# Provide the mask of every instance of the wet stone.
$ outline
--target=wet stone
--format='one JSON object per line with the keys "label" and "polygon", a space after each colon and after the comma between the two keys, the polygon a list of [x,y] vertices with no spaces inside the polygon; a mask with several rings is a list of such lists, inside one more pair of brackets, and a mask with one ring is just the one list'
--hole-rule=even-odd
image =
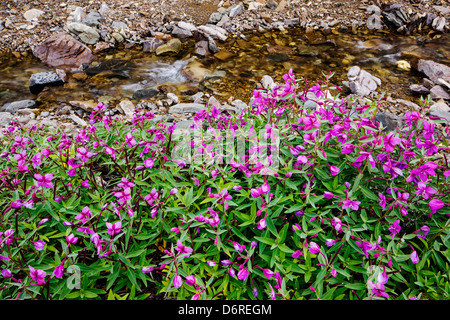
{"label": "wet stone", "polygon": [[155,96],[159,93],[159,90],[151,88],[147,88],[149,89],[141,89],[136,91],[133,95],[133,99],[137,100],[138,101],[142,99],[147,99],[151,98]]}
{"label": "wet stone", "polygon": [[63,85],[64,81],[54,72],[40,72],[32,75],[29,81],[29,88],[31,93],[33,94],[37,94],[41,92],[46,86],[52,86]]}

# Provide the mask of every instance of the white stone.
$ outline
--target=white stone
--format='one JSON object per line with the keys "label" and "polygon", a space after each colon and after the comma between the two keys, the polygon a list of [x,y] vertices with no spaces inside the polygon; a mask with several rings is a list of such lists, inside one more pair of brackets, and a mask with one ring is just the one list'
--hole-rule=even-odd
{"label": "white stone", "polygon": [[31,9],[29,10],[25,11],[23,15],[27,21],[31,21],[38,18],[40,16],[45,13],[44,11],[36,9]]}

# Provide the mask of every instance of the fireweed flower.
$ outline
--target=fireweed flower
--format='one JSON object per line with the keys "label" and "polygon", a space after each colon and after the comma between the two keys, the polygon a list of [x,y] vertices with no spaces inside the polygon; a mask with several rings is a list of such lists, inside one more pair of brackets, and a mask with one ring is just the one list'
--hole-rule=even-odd
{"label": "fireweed flower", "polygon": [[76,244],[76,243],[78,240],[78,238],[74,236],[73,232],[71,235],[70,233],[70,235],[66,237],[66,241],[70,244]]}
{"label": "fireweed flower", "polygon": [[296,259],[300,257],[301,254],[302,256],[302,254],[300,250],[297,250],[292,254],[292,258]]}
{"label": "fireweed flower", "polygon": [[122,177],[121,180],[121,182],[116,186],[121,187],[125,189],[128,188],[131,188],[135,186],[135,184],[127,180],[126,178]]}
{"label": "fireweed flower", "polygon": [[397,145],[401,143],[401,139],[399,137],[395,137],[393,132],[391,132],[385,136],[383,141],[384,143],[385,148],[387,152],[393,152],[395,149],[395,145]]}
{"label": "fireweed flower", "polygon": [[334,196],[334,194],[330,192],[326,191],[324,191],[324,197],[327,199],[332,199]]}
{"label": "fireweed flower", "polygon": [[45,175],[38,174],[34,174],[34,178],[35,178],[39,187],[53,188],[53,183],[51,182],[53,178],[53,174],[43,174]]}
{"label": "fireweed flower", "polygon": [[56,267],[55,268],[52,274],[54,276],[57,278],[62,278],[64,274],[64,270],[63,263],[62,263]]}
{"label": "fireweed flower", "polygon": [[427,226],[423,226],[417,231],[421,231],[423,232],[423,236],[422,234],[417,234],[417,237],[424,239],[425,239],[430,230],[431,229]]}
{"label": "fireweed flower", "polygon": [[310,242],[309,247],[309,249],[310,253],[315,254],[319,253],[320,251],[320,247],[314,242]]}
{"label": "fireweed flower", "polygon": [[243,268],[239,270],[237,276],[239,280],[241,280],[245,281],[247,278],[249,274],[248,270],[245,268]]}
{"label": "fireweed flower", "polygon": [[181,254],[185,254],[186,258],[187,256],[188,258],[193,250],[192,248],[184,246],[180,240],[177,240],[177,247],[176,245],[175,249],[181,256]]}
{"label": "fireweed flower", "polygon": [[401,228],[400,224],[400,220],[396,220],[393,224],[389,226],[389,231],[391,232],[392,238],[393,239],[396,234],[400,232]]}
{"label": "fireweed flower", "polygon": [[359,208],[360,201],[352,200],[344,200],[343,203],[342,209],[345,209],[350,208],[354,210],[358,210]]}
{"label": "fireweed flower", "polygon": [[434,199],[429,202],[429,206],[433,214],[435,213],[443,207],[444,207],[445,203],[439,199]]}
{"label": "fireweed flower", "polygon": [[416,195],[420,195],[425,199],[429,199],[429,197],[437,193],[437,192],[435,189],[428,187],[427,186],[424,182],[419,182],[417,186],[418,188],[418,189],[415,193]]}
{"label": "fireweed flower", "polygon": [[368,283],[371,289],[371,293],[375,296],[389,298],[389,296],[385,291],[384,284],[382,283],[373,283],[373,282],[369,280]]}
{"label": "fireweed flower", "polygon": [[332,239],[326,239],[326,243],[327,247],[331,247],[335,244],[336,240]]}
{"label": "fireweed flower", "polygon": [[152,205],[154,201],[158,198],[159,194],[155,188],[154,187],[150,193],[151,194],[146,195],[144,198],[148,205]]}
{"label": "fireweed flower", "polygon": [[12,274],[10,270],[8,269],[3,269],[1,272],[2,276],[5,278],[11,278],[12,276]]}
{"label": "fireweed flower", "polygon": [[340,169],[338,167],[334,166],[331,165],[330,167],[330,171],[332,176],[336,176],[340,171]]}
{"label": "fireweed flower", "polygon": [[185,279],[186,284],[191,285],[191,286],[195,284],[196,282],[195,276],[191,275],[188,275]]}
{"label": "fireweed flower", "polygon": [[381,209],[385,209],[386,205],[386,197],[382,194],[384,193],[379,192],[378,195],[380,199],[379,205],[383,208]]}
{"label": "fireweed flower", "polygon": [[32,267],[33,266],[28,266],[30,271],[30,276],[33,282],[34,280],[39,286],[44,284],[45,282],[46,272],[42,270],[37,270]]}
{"label": "fireweed flower", "polygon": [[37,240],[39,241],[34,242],[34,246],[36,250],[41,251],[42,251],[45,245],[45,242],[41,240]]}
{"label": "fireweed flower", "polygon": [[112,224],[108,222],[106,222],[107,232],[109,235],[113,236],[121,232],[121,227],[122,225],[120,221],[117,222]]}
{"label": "fireweed flower", "polygon": [[132,198],[131,193],[131,189],[129,188],[125,188],[123,191],[119,192],[114,192],[113,194],[117,197],[119,202],[125,203]]}
{"label": "fireweed flower", "polygon": [[416,251],[414,250],[411,254],[410,256],[411,260],[414,263],[412,264],[417,264],[419,261],[419,259]]}
{"label": "fireweed flower", "polygon": [[177,288],[181,287],[181,286],[183,282],[181,276],[177,274],[174,278],[173,280],[173,284],[175,288]]}
{"label": "fireweed flower", "polygon": [[143,267],[142,270],[143,273],[149,273],[153,271],[154,269],[154,267],[150,266],[145,266],[147,267]]}
{"label": "fireweed flower", "polygon": [[150,158],[149,158],[145,160],[144,161],[144,166],[147,168],[152,168],[154,165],[154,160]]}
{"label": "fireweed flower", "polygon": [[90,219],[92,215],[91,210],[90,212],[89,207],[85,206],[82,210],[80,214],[79,214],[74,218],[81,221],[81,223],[86,223],[88,219]]}
{"label": "fireweed flower", "polygon": [[131,147],[137,144],[135,139],[133,135],[132,135],[129,131],[125,137],[125,141],[128,147]]}

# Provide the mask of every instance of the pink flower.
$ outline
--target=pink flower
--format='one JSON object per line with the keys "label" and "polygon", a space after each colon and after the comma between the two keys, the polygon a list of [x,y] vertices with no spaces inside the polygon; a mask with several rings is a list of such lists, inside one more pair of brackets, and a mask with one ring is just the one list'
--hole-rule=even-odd
{"label": "pink flower", "polygon": [[177,240],[177,247],[176,245],[175,249],[180,255],[183,254],[187,254],[184,256],[189,257],[193,250],[192,248],[184,246],[180,240]]}
{"label": "pink flower", "polygon": [[437,192],[435,189],[428,187],[427,186],[424,182],[420,181],[417,186],[418,188],[418,189],[415,193],[416,195],[420,195],[425,199],[429,199],[430,195],[433,195],[437,193]]}
{"label": "pink flower", "polygon": [[39,241],[34,242],[34,246],[36,250],[41,251],[42,251],[45,245],[45,242],[41,240],[37,240]]}
{"label": "pink flower", "polygon": [[439,199],[434,199],[429,202],[429,206],[433,214],[434,213],[435,213],[443,207],[444,207],[445,203]]}
{"label": "pink flower", "polygon": [[12,276],[12,274],[10,270],[8,269],[3,269],[1,273],[4,278],[11,278]]}
{"label": "pink flower", "polygon": [[340,171],[340,169],[338,167],[334,166],[331,165],[330,167],[330,171],[332,176],[336,176]]}
{"label": "pink flower", "polygon": [[332,199],[334,196],[334,194],[330,192],[326,191],[324,193],[324,197],[327,199]]}
{"label": "pink flower", "polygon": [[368,283],[372,290],[371,291],[374,296],[382,296],[386,298],[389,298],[389,294],[388,296],[385,291],[384,284],[380,283],[373,283],[373,282],[369,280]]}
{"label": "pink flower", "polygon": [[411,260],[414,263],[412,264],[417,264],[419,261],[419,259],[416,251],[414,250],[411,254],[410,256]]}
{"label": "pink flower", "polygon": [[360,201],[344,200],[343,203],[342,209],[350,208],[354,210],[358,210],[359,208]]}
{"label": "pink flower", "polygon": [[106,221],[107,233],[112,236],[121,232],[121,227],[122,225],[120,221],[117,222],[112,224]]}
{"label": "pink flower", "polygon": [[42,187],[51,188],[49,189],[53,188],[53,183],[51,182],[53,178],[53,174],[43,174],[45,175],[38,174],[34,174],[34,178],[36,179],[37,183],[38,186]]}
{"label": "pink flower", "polygon": [[70,244],[76,244],[76,243],[78,240],[78,238],[74,236],[73,232],[71,235],[70,233],[70,235],[66,237],[66,241]]}
{"label": "pink flower", "polygon": [[142,270],[143,273],[149,273],[153,271],[154,269],[154,267],[150,266],[145,266],[147,267],[143,267]]}
{"label": "pink flower", "polygon": [[63,263],[59,265],[54,269],[54,270],[52,274],[57,278],[62,278],[64,273],[64,270]]}
{"label": "pink flower", "polygon": [[260,220],[257,227],[259,230],[263,230],[267,225],[267,223],[265,218],[264,218]]}
{"label": "pink flower", "polygon": [[326,243],[327,247],[331,247],[335,244],[336,240],[332,239],[326,239]]}
{"label": "pink flower", "polygon": [[246,270],[248,269],[242,268],[243,269],[239,270],[237,276],[239,280],[241,280],[245,281],[247,278],[249,274],[250,273]]}
{"label": "pink flower", "polygon": [[320,247],[314,242],[310,242],[309,249],[310,253],[315,254],[319,253],[320,251]]}
{"label": "pink flower", "polygon": [[389,225],[389,231],[390,231],[392,235],[392,239],[393,239],[395,235],[399,232],[400,232],[401,228],[400,224],[400,220],[396,220],[390,227]]}
{"label": "pink flower", "polygon": [[395,149],[395,145],[397,145],[401,143],[401,139],[398,137],[394,137],[394,133],[392,132],[391,132],[384,137],[384,142],[385,148],[387,152],[393,152]]}
{"label": "pink flower", "polygon": [[185,279],[186,284],[190,285],[194,285],[196,282],[195,276],[191,275],[188,275]]}
{"label": "pink flower", "polygon": [[131,147],[137,144],[135,139],[133,135],[132,135],[129,131],[125,137],[125,140],[127,144],[128,147]]}
{"label": "pink flower", "polygon": [[125,189],[128,188],[131,188],[135,186],[135,184],[127,180],[126,178],[122,177],[121,180],[121,182],[116,186],[121,187]]}
{"label": "pink flower", "polygon": [[85,206],[82,210],[80,214],[79,214],[74,218],[81,221],[81,223],[86,223],[88,219],[92,216],[92,214],[89,209],[89,207]]}
{"label": "pink flower", "polygon": [[170,195],[175,195],[178,191],[178,189],[174,188],[172,190],[171,188]]}
{"label": "pink flower", "polygon": [[145,160],[144,161],[144,166],[147,168],[152,168],[154,165],[154,160],[150,158],[149,158]]}
{"label": "pink flower", "polygon": [[181,287],[181,286],[183,282],[181,276],[177,275],[174,277],[173,284],[175,288],[177,288]]}
{"label": "pink flower", "polygon": [[29,266],[30,272],[30,276],[32,280],[33,281],[37,282],[37,285],[43,285],[45,282],[46,272],[42,270],[37,270],[35,269],[31,266]]}

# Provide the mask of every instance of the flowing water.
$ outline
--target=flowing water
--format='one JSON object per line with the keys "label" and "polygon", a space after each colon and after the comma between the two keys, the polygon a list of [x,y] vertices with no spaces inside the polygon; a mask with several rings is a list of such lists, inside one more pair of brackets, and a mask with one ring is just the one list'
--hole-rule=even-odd
{"label": "flowing water", "polygon": [[[407,60],[413,65],[416,58],[427,59],[450,65],[450,43],[448,35],[440,35],[431,39],[428,35],[406,37],[380,33],[376,34],[339,34],[335,33],[325,36],[320,32],[308,34],[296,29],[291,29],[287,32],[268,32],[264,34],[246,34],[247,41],[240,38],[231,38],[219,46],[227,50],[231,54],[221,60],[211,56],[201,59],[193,57],[194,45],[193,40],[185,40],[183,53],[178,57],[158,57],[153,54],[143,52],[139,46],[126,49],[98,53],[99,62],[108,61],[119,62],[116,67],[108,68],[100,73],[88,75],[76,79],[70,76],[64,86],[47,88],[37,96],[31,94],[28,88],[28,82],[31,75],[37,72],[54,70],[39,61],[30,54],[25,57],[10,59],[5,58],[0,63],[0,106],[8,102],[27,99],[35,99],[40,102],[40,108],[50,110],[56,106],[66,104],[72,100],[106,101],[114,104],[125,98],[131,99],[136,90],[153,87],[165,92],[175,92],[182,101],[189,102],[191,96],[199,90],[214,94],[221,102],[231,97],[248,102],[254,88],[263,75],[271,75],[275,81],[282,81],[282,75],[292,68],[296,76],[313,82],[324,79],[323,73],[334,72],[332,83],[341,86],[346,77],[347,69],[356,64],[382,80],[382,91],[390,92],[393,98],[404,98],[415,101],[409,90],[409,85],[422,82],[422,76],[413,67],[409,72],[396,67],[397,60]],[[206,80],[192,82],[193,78],[202,79],[206,73]]]}

